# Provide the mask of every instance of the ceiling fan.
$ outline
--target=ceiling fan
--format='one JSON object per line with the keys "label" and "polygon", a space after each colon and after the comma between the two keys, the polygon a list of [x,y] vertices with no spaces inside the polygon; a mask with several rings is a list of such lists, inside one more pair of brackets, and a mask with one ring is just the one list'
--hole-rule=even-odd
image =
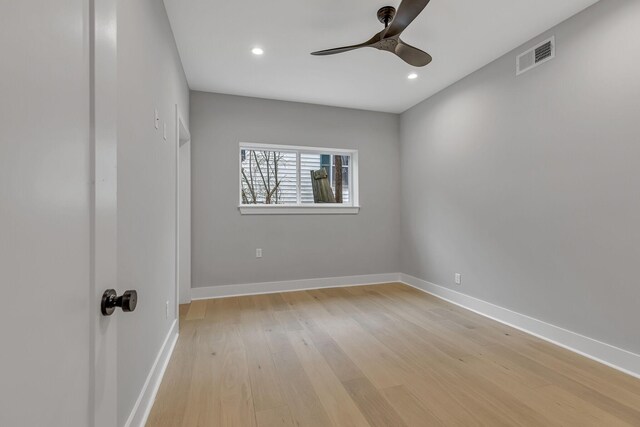
{"label": "ceiling fan", "polygon": [[409,45],[400,39],[401,34],[422,11],[426,7],[430,0],[403,0],[397,10],[391,6],[386,6],[379,9],[377,14],[379,21],[385,25],[384,29],[365,42],[360,44],[313,52],[312,55],[320,56],[336,54],[366,47],[370,47],[393,53],[409,64],[416,67],[426,66],[432,61],[432,57],[427,53],[419,49]]}

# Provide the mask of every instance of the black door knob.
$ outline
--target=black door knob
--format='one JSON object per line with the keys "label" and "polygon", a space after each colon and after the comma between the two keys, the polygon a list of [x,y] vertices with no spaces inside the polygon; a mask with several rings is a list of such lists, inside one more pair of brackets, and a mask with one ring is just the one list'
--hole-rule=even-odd
{"label": "black door knob", "polygon": [[137,305],[137,291],[133,290],[128,290],[118,297],[116,291],[112,289],[107,289],[102,296],[101,308],[102,314],[106,316],[112,315],[116,308],[119,307],[125,312],[130,312],[134,311]]}

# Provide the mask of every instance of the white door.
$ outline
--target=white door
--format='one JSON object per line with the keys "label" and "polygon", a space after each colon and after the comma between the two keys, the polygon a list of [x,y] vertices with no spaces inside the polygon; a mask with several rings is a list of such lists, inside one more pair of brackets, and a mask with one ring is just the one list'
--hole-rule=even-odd
{"label": "white door", "polygon": [[116,427],[115,396],[115,319],[102,317],[99,310],[100,296],[105,287],[116,287],[115,170],[115,105],[112,95],[115,91],[115,0],[22,0],[0,2],[0,226],[0,281],[3,297],[0,313],[0,426]]}

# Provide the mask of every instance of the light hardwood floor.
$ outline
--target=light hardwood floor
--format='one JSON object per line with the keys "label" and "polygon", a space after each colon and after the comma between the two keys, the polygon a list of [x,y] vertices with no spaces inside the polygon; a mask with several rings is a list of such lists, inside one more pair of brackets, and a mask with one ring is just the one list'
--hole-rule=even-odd
{"label": "light hardwood floor", "polygon": [[640,380],[401,284],[317,290],[201,301],[180,307],[180,337],[146,426],[382,426],[386,427],[407,426],[640,426]]}

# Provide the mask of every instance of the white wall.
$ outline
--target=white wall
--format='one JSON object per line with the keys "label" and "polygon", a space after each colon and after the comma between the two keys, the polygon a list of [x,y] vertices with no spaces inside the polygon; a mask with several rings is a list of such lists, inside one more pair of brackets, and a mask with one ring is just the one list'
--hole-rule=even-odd
{"label": "white wall", "polygon": [[[640,2],[633,0],[604,0],[404,113],[401,119],[402,211],[402,272],[407,273],[639,354],[640,292],[636,270],[640,255],[640,57],[637,50],[640,45]],[[515,77],[515,54],[552,34],[557,38],[557,58],[523,75]],[[453,286],[454,272],[462,272],[463,286]]]}
{"label": "white wall", "polygon": [[[397,115],[287,102],[196,92],[191,92],[192,176],[192,230],[192,284],[196,287],[397,272],[399,264],[399,148]],[[265,143],[359,149],[361,212],[357,215],[271,215],[267,216],[241,215],[238,210],[239,187],[238,142]],[[263,258],[255,259],[255,248],[263,248]]]}
{"label": "white wall", "polygon": [[66,0],[51,2],[25,0],[0,2],[0,122],[2,130],[0,137],[0,286],[3,296],[0,318],[0,426],[58,426],[83,427],[88,425],[92,416],[90,393],[90,318],[97,308],[90,299],[92,281],[90,267],[91,258],[90,223],[91,167],[89,69],[89,26],[88,1]]}
{"label": "white wall", "polygon": [[[131,411],[163,342],[175,317],[175,198],[176,162],[175,103],[179,105],[184,117],[188,122],[188,89],[162,0],[120,0],[118,4],[118,82],[119,86],[118,141],[118,262],[120,291],[137,288],[139,297],[138,307],[134,313],[120,313],[118,320],[118,424],[123,425]],[[154,111],[157,107],[161,121],[159,131],[154,128]],[[167,123],[167,141],[163,139],[162,124]],[[165,302],[169,300],[169,319],[165,317]]]}

